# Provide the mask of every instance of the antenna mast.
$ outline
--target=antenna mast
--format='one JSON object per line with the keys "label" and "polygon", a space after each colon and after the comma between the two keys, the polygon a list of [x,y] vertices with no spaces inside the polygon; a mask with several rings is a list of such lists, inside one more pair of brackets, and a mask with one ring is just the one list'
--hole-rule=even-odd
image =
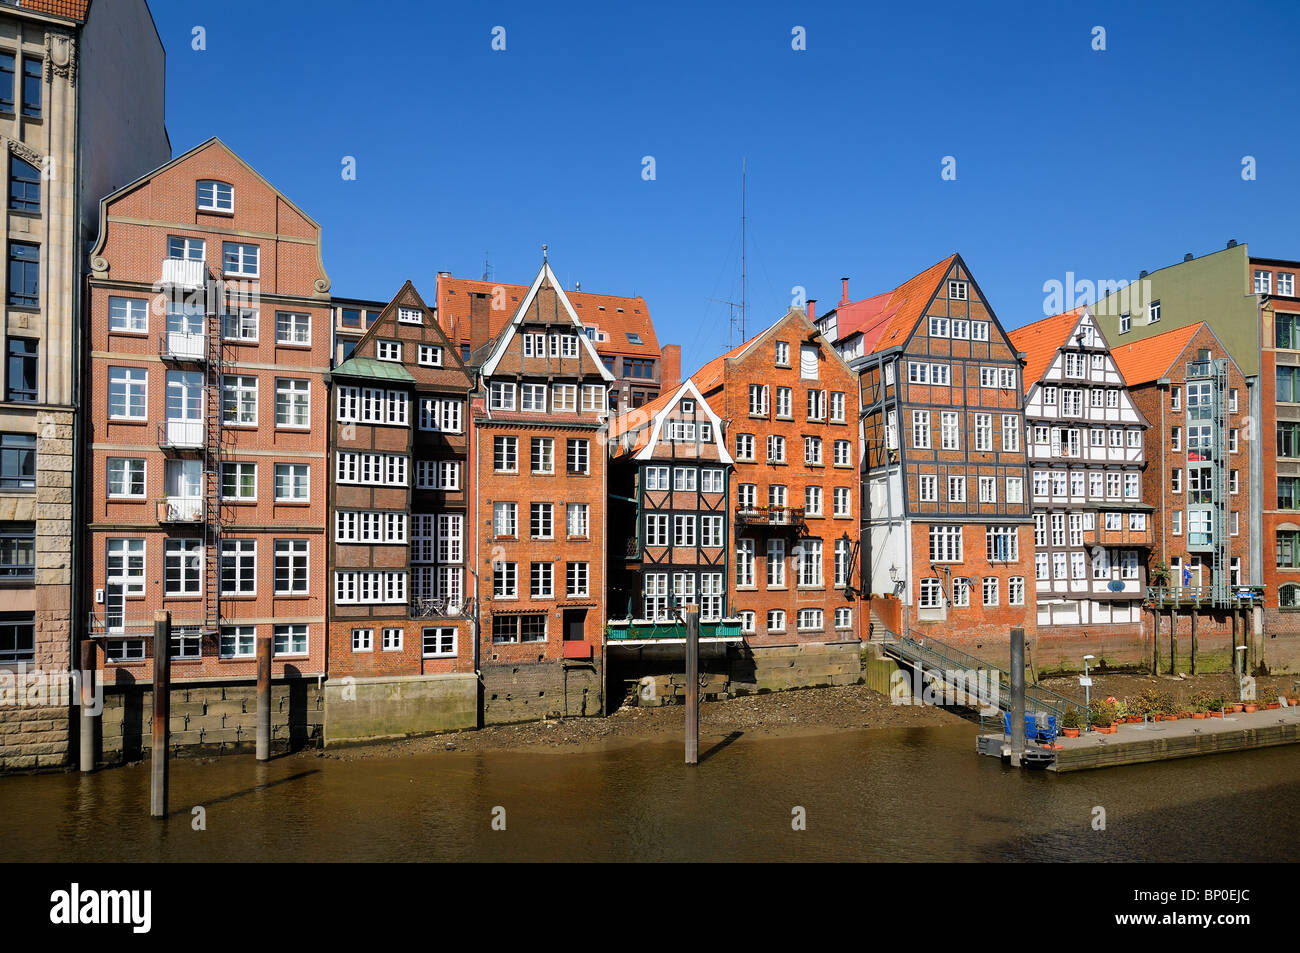
{"label": "antenna mast", "polygon": [[740,320],[741,344],[746,340],[746,200],[747,174],[746,159],[742,156],[742,276],[740,310]]}

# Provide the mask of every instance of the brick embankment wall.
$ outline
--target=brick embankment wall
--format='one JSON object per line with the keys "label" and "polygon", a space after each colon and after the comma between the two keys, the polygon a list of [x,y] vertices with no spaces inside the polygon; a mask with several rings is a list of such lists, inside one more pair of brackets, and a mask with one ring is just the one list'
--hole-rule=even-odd
{"label": "brick embankment wall", "polygon": [[5,707],[0,707],[0,772],[66,767],[69,763],[70,721],[71,710],[67,707]]}
{"label": "brick embankment wall", "polygon": [[[190,685],[173,687],[171,695],[170,742],[176,754],[202,754],[252,751],[255,747],[257,710],[256,686],[253,682],[230,685]],[[113,764],[138,760],[152,748],[152,692],[148,687],[111,689],[105,694],[100,736],[100,764]],[[273,752],[316,746],[321,742],[324,711],[324,693],[313,679],[272,683],[271,739]]]}
{"label": "brick embankment wall", "polygon": [[554,660],[509,664],[486,664],[482,669],[483,725],[505,724],[559,717],[586,717],[602,715],[601,665],[597,658],[593,663]]}
{"label": "brick embankment wall", "polygon": [[325,685],[324,742],[326,746],[375,740],[411,737],[477,728],[479,711],[479,681],[473,673],[448,673],[428,675],[366,678],[331,678]]}

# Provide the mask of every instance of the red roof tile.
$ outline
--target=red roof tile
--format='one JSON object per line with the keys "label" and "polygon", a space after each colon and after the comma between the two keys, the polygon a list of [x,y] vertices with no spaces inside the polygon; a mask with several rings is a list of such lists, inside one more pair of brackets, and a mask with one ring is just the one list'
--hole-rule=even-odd
{"label": "red roof tile", "polygon": [[901,345],[920,319],[943,278],[958,257],[954,254],[927,269],[891,291],[866,299],[837,306],[837,333],[840,341],[855,333],[860,333],[864,336],[863,353],[870,353],[890,347]]}
{"label": "red roof tile", "polygon": [[[78,20],[85,22],[90,0],[21,0],[20,8],[42,13]],[[11,7],[15,4],[6,4]]]}
{"label": "red roof tile", "polygon": [[[596,327],[608,337],[603,341],[593,341],[598,353],[659,358],[660,348],[649,311],[644,298],[615,296],[566,290],[565,294],[585,327]],[[453,277],[444,275],[438,277],[437,302],[439,322],[450,339],[457,344],[472,343],[469,323],[471,294],[492,295],[497,286],[503,288],[507,299],[505,309],[492,311],[488,337],[495,339],[515,315],[519,304],[527,293],[528,286]],[[639,336],[640,344],[628,340],[628,334]]]}
{"label": "red roof tile", "polygon": [[1124,378],[1127,385],[1132,386],[1152,382],[1166,376],[1195,334],[1206,325],[1202,322],[1176,329],[1142,340],[1117,346],[1112,345],[1111,354]]}
{"label": "red roof tile", "polygon": [[1015,349],[1026,354],[1026,363],[1022,377],[1023,386],[1026,392],[1041,379],[1055,355],[1079,320],[1083,308],[1052,316],[1024,326],[1008,333],[1009,340]]}

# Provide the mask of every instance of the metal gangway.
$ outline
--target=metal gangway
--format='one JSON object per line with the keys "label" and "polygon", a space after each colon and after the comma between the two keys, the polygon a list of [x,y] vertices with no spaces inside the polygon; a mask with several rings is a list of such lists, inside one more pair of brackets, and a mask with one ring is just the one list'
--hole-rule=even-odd
{"label": "metal gangway", "polygon": [[[918,668],[946,686],[953,686],[957,691],[977,700],[981,706],[988,708],[995,706],[1002,711],[1008,711],[1011,703],[1011,674],[1004,669],[932,638],[920,640],[890,634],[881,641],[882,650],[893,659],[912,668]],[[1055,716],[1058,724],[1067,709],[1076,709],[1083,715],[1085,706],[1081,701],[1066,696],[1038,684],[1025,684],[1025,711],[1042,712]],[[988,678],[971,677],[972,673],[986,673]]]}

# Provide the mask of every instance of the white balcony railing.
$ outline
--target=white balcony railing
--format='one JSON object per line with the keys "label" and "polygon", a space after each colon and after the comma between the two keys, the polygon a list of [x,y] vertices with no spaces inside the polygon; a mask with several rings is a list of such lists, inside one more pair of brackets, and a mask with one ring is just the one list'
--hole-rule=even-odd
{"label": "white balcony railing", "polygon": [[169,331],[164,332],[162,343],[162,356],[169,359],[191,361],[202,361],[206,359],[207,353],[207,336],[203,332]]}
{"label": "white balcony railing", "polygon": [[199,449],[203,447],[205,430],[203,420],[169,420],[159,427],[159,443],[162,447],[174,449]]}
{"label": "white balcony railing", "polygon": [[203,287],[205,282],[205,271],[206,263],[201,260],[167,258],[162,261],[161,278],[162,284],[189,289],[198,289]]}
{"label": "white balcony railing", "polygon": [[158,501],[158,516],[159,522],[168,523],[195,523],[204,521],[205,501],[200,497],[167,497]]}

